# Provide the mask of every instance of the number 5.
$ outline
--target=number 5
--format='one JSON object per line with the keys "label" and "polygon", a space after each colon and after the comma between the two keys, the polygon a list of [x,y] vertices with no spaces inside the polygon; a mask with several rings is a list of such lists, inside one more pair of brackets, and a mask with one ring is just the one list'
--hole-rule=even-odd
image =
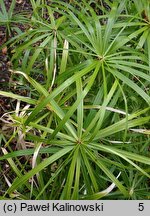
{"label": "number 5", "polygon": [[138,209],[139,211],[143,211],[144,209],[144,203],[139,203],[139,208]]}

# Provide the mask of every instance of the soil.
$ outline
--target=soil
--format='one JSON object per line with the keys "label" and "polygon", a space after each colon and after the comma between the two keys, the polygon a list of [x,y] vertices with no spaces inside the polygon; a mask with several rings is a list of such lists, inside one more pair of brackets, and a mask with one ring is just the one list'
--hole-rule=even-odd
{"label": "soil", "polygon": [[[1,25],[0,26],[0,90],[7,91],[11,90],[10,89],[10,79],[11,75],[9,69],[11,65],[9,55],[9,50],[4,45],[6,41],[7,36],[6,27]],[[21,0],[16,0],[16,4],[15,6],[14,13],[18,13],[31,10],[31,7],[30,0],[25,0],[27,1]],[[12,99],[0,96],[0,116],[2,116],[6,111],[10,111],[11,109],[11,103]],[[7,11],[8,11],[10,7],[12,0],[6,0],[4,1]],[[19,27],[22,28],[22,26]]]}

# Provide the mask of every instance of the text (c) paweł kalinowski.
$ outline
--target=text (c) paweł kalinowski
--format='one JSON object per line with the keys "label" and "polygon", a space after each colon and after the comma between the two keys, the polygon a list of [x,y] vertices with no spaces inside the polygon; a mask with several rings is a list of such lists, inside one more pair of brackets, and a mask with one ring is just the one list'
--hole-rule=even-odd
{"label": "text (c) pawe\u0142 kalinowski", "polygon": [[69,212],[80,211],[86,212],[97,211],[95,212],[103,211],[104,209],[103,203],[100,204],[96,202],[97,203],[91,204],[70,204],[69,202],[63,203],[64,204],[58,202],[50,204],[51,203],[43,204],[31,204],[23,203],[23,201],[20,205],[20,211],[29,211],[33,212],[52,211],[54,212],[59,211],[71,211]]}

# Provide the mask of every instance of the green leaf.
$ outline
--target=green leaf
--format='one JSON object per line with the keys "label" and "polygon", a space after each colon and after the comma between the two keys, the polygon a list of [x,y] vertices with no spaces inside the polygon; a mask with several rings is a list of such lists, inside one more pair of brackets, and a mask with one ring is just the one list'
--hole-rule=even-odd
{"label": "green leaf", "polygon": [[89,155],[93,162],[94,160],[95,162],[100,168],[116,185],[124,195],[126,197],[128,197],[128,192],[124,186],[122,185],[120,181],[118,181],[118,180],[109,170],[105,165],[100,159],[101,158],[96,157],[94,153],[93,153],[89,150],[88,149],[86,150],[88,155]]}
{"label": "green leaf", "polygon": [[58,87],[48,96],[37,106],[27,119],[25,123],[26,125],[29,124],[30,120],[31,122],[32,120],[41,110],[42,109],[53,99],[66,88],[74,82],[79,78],[86,74],[94,68],[96,64],[96,62],[94,62],[86,68],[80,71],[71,77],[69,78],[62,84]]}
{"label": "green leaf", "polygon": [[19,188],[19,186],[24,184],[28,179],[32,177],[37,173],[44,169],[46,167],[54,162],[69,152],[74,148],[69,146],[68,146],[54,154],[48,158],[43,161],[39,164],[33,169],[31,170],[23,176],[15,181],[13,182],[12,186],[8,189],[7,193],[9,193],[9,194],[13,192],[14,191]]}
{"label": "green leaf", "polygon": [[10,92],[0,91],[0,95],[5,96],[3,97],[8,97],[18,100],[31,104],[35,105],[37,102],[36,100],[31,98],[18,95]]}

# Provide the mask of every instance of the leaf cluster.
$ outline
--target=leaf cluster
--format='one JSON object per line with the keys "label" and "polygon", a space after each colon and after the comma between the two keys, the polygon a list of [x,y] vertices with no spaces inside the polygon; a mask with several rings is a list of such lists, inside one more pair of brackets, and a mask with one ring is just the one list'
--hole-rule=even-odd
{"label": "leaf cluster", "polygon": [[[9,113],[5,113],[1,118],[3,125],[2,131],[5,144],[1,149],[4,155],[0,157],[1,161],[8,161],[11,172],[15,173],[14,179],[9,179],[9,173],[5,174],[1,167],[5,180],[9,186],[1,198],[10,197],[16,199],[133,199],[150,199],[148,179],[150,175],[149,143],[150,135],[149,125],[150,119],[150,7],[149,1],[143,0],[139,4],[137,0],[131,1],[126,0],[108,1],[88,1],[72,1],[68,2],[55,0],[48,4],[44,1],[37,1],[31,0],[33,10],[31,16],[24,16],[24,26],[30,18],[26,31],[19,31],[4,45],[9,45],[12,51],[12,78],[16,77],[18,86],[28,86],[29,90],[28,95],[24,96],[15,93],[0,91],[0,95],[16,99],[16,109]],[[14,152],[12,145],[12,139],[17,146]],[[3,8],[5,4],[1,0]]]}

